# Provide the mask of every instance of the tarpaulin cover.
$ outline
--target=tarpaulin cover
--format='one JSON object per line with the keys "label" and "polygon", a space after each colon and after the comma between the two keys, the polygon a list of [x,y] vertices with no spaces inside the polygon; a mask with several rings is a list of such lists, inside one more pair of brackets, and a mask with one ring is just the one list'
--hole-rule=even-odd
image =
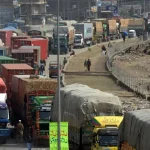
{"label": "tarpaulin cover", "polygon": [[145,109],[141,110],[137,110],[132,112],[129,112],[125,113],[124,119],[119,128],[119,140],[118,144],[124,141],[128,142],[128,144],[137,150],[150,150],[150,141],[149,143],[150,135],[150,109]]}
{"label": "tarpaulin cover", "polygon": [[[94,117],[96,116],[103,115],[101,116],[108,115],[117,115],[122,113],[122,106],[120,101],[118,97],[113,95],[109,93],[103,92],[96,89],[93,89],[85,85],[79,84],[74,84],[61,88],[60,94],[61,100],[61,120],[69,122],[69,126],[80,127],[86,123],[86,120],[89,121]],[[52,121],[58,121],[58,91],[57,91],[54,99],[52,115]]]}

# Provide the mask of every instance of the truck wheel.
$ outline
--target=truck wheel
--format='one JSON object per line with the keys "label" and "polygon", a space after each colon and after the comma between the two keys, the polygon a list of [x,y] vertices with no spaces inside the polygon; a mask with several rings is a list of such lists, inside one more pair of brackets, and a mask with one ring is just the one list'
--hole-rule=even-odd
{"label": "truck wheel", "polygon": [[1,139],[0,142],[0,144],[6,144],[6,139]]}
{"label": "truck wheel", "polygon": [[85,47],[83,43],[82,46],[83,49]]}

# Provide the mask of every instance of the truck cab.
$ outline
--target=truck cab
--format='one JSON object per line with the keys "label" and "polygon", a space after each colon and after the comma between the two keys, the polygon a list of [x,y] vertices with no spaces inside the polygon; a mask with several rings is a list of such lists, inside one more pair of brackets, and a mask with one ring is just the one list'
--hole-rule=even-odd
{"label": "truck cab", "polygon": [[93,121],[94,129],[93,128],[92,143],[91,150],[98,150],[102,149],[113,150],[118,150],[117,143],[118,145],[118,128],[123,119],[123,117],[121,116],[101,116],[99,117],[94,117]]}
{"label": "truck cab", "polygon": [[48,144],[46,143],[48,143],[49,135],[49,123],[51,118],[50,115],[52,105],[53,97],[55,96],[51,95],[53,96],[29,96],[29,99],[30,103],[29,107],[32,108],[32,117],[33,121],[32,123],[34,130],[35,143],[37,144],[41,144],[39,143],[40,141],[42,145],[44,143]]}
{"label": "truck cab", "polygon": [[6,103],[7,98],[7,94],[5,93],[0,93],[0,144],[5,144],[7,139],[9,138],[11,129],[9,128],[11,127],[9,119],[9,112],[8,107]]}
{"label": "truck cab", "polygon": [[75,35],[74,44],[74,48],[79,47],[84,48],[85,45],[84,42],[83,34],[81,33],[76,33]]}

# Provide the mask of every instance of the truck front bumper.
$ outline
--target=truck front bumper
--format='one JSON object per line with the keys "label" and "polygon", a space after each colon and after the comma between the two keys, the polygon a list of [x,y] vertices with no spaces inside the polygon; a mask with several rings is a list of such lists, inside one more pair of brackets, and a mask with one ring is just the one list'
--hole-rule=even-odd
{"label": "truck front bumper", "polygon": [[0,129],[0,139],[6,137],[6,138],[11,136],[10,135],[11,130],[9,129]]}

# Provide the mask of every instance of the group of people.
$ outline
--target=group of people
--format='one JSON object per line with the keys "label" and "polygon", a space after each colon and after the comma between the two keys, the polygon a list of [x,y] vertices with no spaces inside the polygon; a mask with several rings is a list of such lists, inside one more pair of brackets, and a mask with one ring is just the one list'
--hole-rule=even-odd
{"label": "group of people", "polygon": [[35,75],[43,75],[43,74],[45,70],[45,65],[46,65],[44,61],[41,61],[40,66],[38,64],[34,64]]}
{"label": "group of people", "polygon": [[91,60],[89,58],[87,61],[87,58],[84,62],[84,67],[86,72],[87,70],[90,71],[91,64]]}
{"label": "group of people", "polygon": [[27,146],[28,150],[31,150],[32,149],[33,137],[33,130],[31,126],[27,126],[25,129],[24,126],[21,121],[20,119],[19,122],[16,127],[16,143],[20,143],[18,142],[22,143],[24,140],[27,144]]}

